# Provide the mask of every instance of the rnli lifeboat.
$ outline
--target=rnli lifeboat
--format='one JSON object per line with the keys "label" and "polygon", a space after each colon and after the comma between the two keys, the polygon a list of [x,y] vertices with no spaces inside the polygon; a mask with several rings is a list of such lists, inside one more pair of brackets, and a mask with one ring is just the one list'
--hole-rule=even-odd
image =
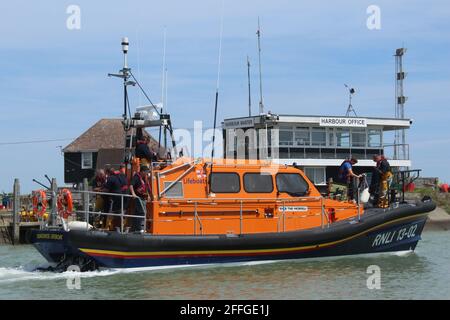
{"label": "rnli lifeboat", "polygon": [[[360,203],[333,200],[323,197],[303,172],[294,166],[282,166],[256,161],[252,164],[234,160],[210,162],[182,158],[172,163],[154,163],[150,175],[152,201],[146,202],[145,232],[126,232],[127,220],[113,231],[84,227],[58,229],[52,228],[35,231],[32,237],[34,245],[48,261],[60,265],[79,264],[84,271],[99,268],[130,268],[175,265],[191,265],[270,260],[282,260],[414,250],[419,240],[429,212],[435,209],[435,204],[429,200],[415,203],[397,203],[386,209],[365,207]],[[134,216],[131,211],[126,216]]]}
{"label": "rnli lifeboat", "polygon": [[[71,194],[67,190],[61,194],[59,200],[51,199],[53,204],[48,223],[39,230],[32,231],[31,241],[40,253],[60,271],[72,265],[78,265],[82,271],[103,268],[131,268],[176,265],[189,265],[274,260],[284,260],[414,250],[419,240],[429,212],[435,209],[435,204],[427,199],[414,203],[393,200],[388,208],[375,208],[365,205],[361,201],[353,202],[335,200],[322,196],[303,171],[295,166],[279,165],[261,160],[217,160],[212,156],[211,160],[182,158],[151,163],[146,179],[149,186],[148,197],[137,201],[128,195],[108,195],[120,199],[119,212],[106,213],[90,211],[89,200],[101,194],[84,190],[82,195],[84,208],[80,211],[74,210]],[[173,156],[178,155],[169,114],[163,114],[149,101],[158,117],[154,119],[129,114],[127,88],[136,84],[143,90],[127,65],[128,39],[124,38],[122,42],[125,64],[119,74],[109,75],[123,79],[124,93],[123,125],[127,135],[125,153],[129,181],[140,168],[132,146],[142,128],[158,126],[169,131],[172,140]],[[99,215],[105,215],[110,218],[108,223],[96,226],[92,219]],[[134,219],[141,219],[142,231],[129,229],[136,224]],[[137,210],[138,205],[142,205],[142,210]],[[51,190],[54,196],[57,190]]]}

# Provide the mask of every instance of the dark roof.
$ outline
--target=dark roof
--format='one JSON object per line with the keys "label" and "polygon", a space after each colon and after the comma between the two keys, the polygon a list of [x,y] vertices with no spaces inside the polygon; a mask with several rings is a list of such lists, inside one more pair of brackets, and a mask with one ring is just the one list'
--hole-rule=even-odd
{"label": "dark roof", "polygon": [[[101,149],[124,149],[125,145],[125,132],[122,123],[122,119],[101,119],[71,143],[62,150],[66,153],[74,152],[97,151]],[[154,139],[144,130],[144,135],[150,136],[151,140],[149,144],[151,148],[155,151],[157,150],[158,142]]]}

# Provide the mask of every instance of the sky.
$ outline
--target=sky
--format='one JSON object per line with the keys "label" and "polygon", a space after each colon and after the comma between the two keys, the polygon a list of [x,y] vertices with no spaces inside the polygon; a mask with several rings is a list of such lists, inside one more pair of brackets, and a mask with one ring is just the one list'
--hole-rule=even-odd
{"label": "sky", "polygon": [[[212,127],[218,63],[220,23],[223,13],[223,32],[218,119],[247,115],[247,79],[246,56],[251,59],[253,112],[257,113],[258,90],[256,22],[260,16],[264,99],[266,108],[274,113],[345,115],[348,94],[342,84],[347,83],[358,89],[352,104],[360,116],[394,117],[394,51],[401,46],[409,48],[403,62],[408,75],[405,82],[406,116],[415,122],[407,135],[413,167],[423,169],[422,175],[439,177],[443,181],[450,182],[448,163],[450,156],[450,62],[450,4],[447,0],[423,1],[348,0],[334,1],[180,0],[154,1],[1,1],[0,41],[0,191],[10,192],[15,178],[20,178],[23,193],[39,188],[31,179],[44,180],[45,173],[63,183],[63,157],[60,150],[101,118],[121,117],[122,111],[122,94],[120,81],[106,77],[108,73],[116,72],[122,67],[121,38],[128,35],[130,43],[129,64],[154,102],[160,102],[164,29],[167,35],[166,60],[168,73],[167,106],[176,128],[192,128],[195,120],[202,120],[205,127]],[[380,29],[370,30],[367,26],[367,8],[373,4],[380,8]],[[67,10],[71,4],[80,8],[80,29],[69,29],[66,24],[71,15]],[[144,104],[145,100],[136,88],[130,90],[130,100],[132,107]],[[43,140],[58,140],[46,142],[22,143]]]}

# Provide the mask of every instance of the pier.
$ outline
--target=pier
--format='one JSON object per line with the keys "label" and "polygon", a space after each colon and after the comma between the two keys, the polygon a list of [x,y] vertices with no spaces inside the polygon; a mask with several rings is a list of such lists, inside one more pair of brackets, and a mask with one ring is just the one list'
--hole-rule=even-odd
{"label": "pier", "polygon": [[41,222],[37,221],[24,221],[21,216],[22,206],[25,204],[30,205],[30,195],[20,195],[20,184],[19,179],[15,179],[13,189],[13,203],[12,210],[0,210],[0,244],[14,244],[28,243],[28,231],[32,229],[39,229]]}

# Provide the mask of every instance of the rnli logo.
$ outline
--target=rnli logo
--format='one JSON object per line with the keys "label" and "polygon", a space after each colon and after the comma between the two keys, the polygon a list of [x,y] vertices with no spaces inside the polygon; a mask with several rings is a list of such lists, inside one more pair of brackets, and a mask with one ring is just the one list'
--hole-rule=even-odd
{"label": "rnli logo", "polygon": [[197,178],[201,179],[206,178],[206,173],[202,170],[196,170],[196,172]]}

